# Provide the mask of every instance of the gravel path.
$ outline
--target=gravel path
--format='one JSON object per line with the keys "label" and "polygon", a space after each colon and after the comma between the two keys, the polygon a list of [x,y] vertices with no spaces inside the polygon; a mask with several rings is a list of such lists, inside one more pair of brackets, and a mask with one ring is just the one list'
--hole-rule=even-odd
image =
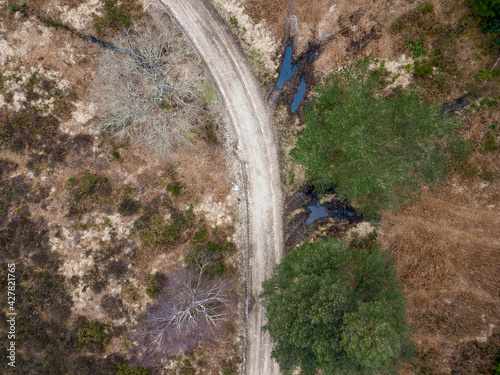
{"label": "gravel path", "polygon": [[241,164],[243,180],[242,204],[246,205],[245,216],[240,218],[246,238],[243,251],[245,252],[245,285],[248,298],[247,305],[253,306],[245,311],[244,375],[276,375],[280,373],[277,365],[270,357],[272,347],[267,333],[262,332],[261,328],[265,322],[265,312],[258,302],[258,295],[261,290],[261,283],[272,275],[273,267],[282,258],[283,246],[282,195],[281,172],[278,159],[278,143],[270,120],[271,114],[261,95],[259,84],[254,76],[238,43],[210,4],[203,0],[159,0],[167,12],[174,18],[206,63],[218,88],[231,120],[232,130],[237,141],[237,153]]}

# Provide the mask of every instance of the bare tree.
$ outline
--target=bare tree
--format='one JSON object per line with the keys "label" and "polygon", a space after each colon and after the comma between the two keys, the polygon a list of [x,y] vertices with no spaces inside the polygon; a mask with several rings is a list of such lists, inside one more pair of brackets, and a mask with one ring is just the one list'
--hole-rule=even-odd
{"label": "bare tree", "polygon": [[198,67],[189,59],[187,47],[181,37],[173,30],[163,33],[148,25],[136,31],[127,30],[114,41],[115,48],[107,48],[103,53],[96,80],[98,90],[94,93],[100,112],[103,129],[121,137],[131,138],[153,148],[164,156],[168,156],[173,148],[187,142],[186,133],[192,125],[191,121],[199,111],[196,87],[201,74]]}
{"label": "bare tree", "polygon": [[147,350],[150,354],[161,353],[176,354],[181,351],[187,350],[201,341],[208,341],[217,336],[215,333],[225,328],[224,324],[230,316],[230,310],[229,305],[234,298],[230,281],[222,277],[212,278],[204,274],[204,265],[195,272],[191,267],[180,270],[168,277],[168,292],[159,299],[156,304],[149,312],[146,321]]}

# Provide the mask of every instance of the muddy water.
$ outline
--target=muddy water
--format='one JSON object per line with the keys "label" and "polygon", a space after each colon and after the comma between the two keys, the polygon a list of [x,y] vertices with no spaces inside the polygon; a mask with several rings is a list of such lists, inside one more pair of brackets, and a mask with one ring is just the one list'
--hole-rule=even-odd
{"label": "muddy water", "polygon": [[355,218],[355,213],[347,209],[335,209],[327,205],[322,207],[317,201],[314,205],[307,206],[307,209],[311,212],[305,221],[305,225],[309,225],[318,220],[326,217],[339,216],[349,218]]}
{"label": "muddy water", "polygon": [[299,83],[297,92],[294,96],[293,101],[291,107],[291,113],[295,113],[303,99],[305,95],[307,87],[306,85],[305,76],[302,76],[300,83]]}
{"label": "muddy water", "polygon": [[287,199],[285,213],[288,222],[285,235],[285,248],[289,249],[302,242],[307,238],[311,236],[311,231],[337,237],[342,235],[346,230],[360,222],[362,218],[348,202],[339,200],[337,196],[333,190],[320,202],[312,186],[306,186]]}
{"label": "muddy water", "polygon": [[279,78],[278,77],[277,88],[282,89],[285,83],[293,78],[297,70],[298,66],[298,62],[292,65],[292,59],[293,51],[291,46],[287,46],[285,52],[283,60],[282,67]]}

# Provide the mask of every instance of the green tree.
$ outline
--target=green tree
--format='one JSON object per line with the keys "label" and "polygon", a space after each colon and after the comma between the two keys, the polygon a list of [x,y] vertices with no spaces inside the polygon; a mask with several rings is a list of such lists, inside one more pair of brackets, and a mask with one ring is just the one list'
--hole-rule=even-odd
{"label": "green tree", "polygon": [[373,216],[385,209],[397,210],[407,199],[418,197],[420,182],[432,183],[444,178],[448,169],[451,156],[464,148],[464,142],[457,141],[453,134],[453,123],[442,115],[437,105],[432,106],[420,99],[418,94],[412,89],[396,91],[394,98],[390,99],[379,95],[380,77],[369,70],[370,58],[366,58],[329,75],[315,90],[316,95],[304,113],[306,128],[300,135],[291,155],[296,161],[304,166],[309,180],[321,193],[333,184],[341,198],[350,198],[367,216]]}
{"label": "green tree", "polygon": [[284,375],[291,374],[299,365],[304,375],[313,375],[320,369],[324,375],[345,374],[368,374],[378,372],[396,372],[402,359],[407,358],[412,347],[409,340],[410,330],[405,322],[405,300],[401,293],[401,286],[396,277],[393,262],[388,254],[380,250],[377,243],[373,239],[348,246],[338,239],[320,240],[315,243],[305,244],[294,250],[276,266],[273,277],[263,283],[263,290],[260,296],[261,302],[266,308],[268,323],[265,327],[275,345],[272,353]]}
{"label": "green tree", "polygon": [[481,17],[496,17],[500,16],[500,0],[468,0],[472,7],[476,16]]}

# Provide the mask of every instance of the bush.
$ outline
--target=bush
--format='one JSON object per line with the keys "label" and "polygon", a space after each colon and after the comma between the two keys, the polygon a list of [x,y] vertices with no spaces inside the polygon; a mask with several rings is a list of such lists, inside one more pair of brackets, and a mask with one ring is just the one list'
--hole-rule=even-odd
{"label": "bush", "polygon": [[74,192],[74,198],[77,203],[83,198],[87,196],[90,196],[97,193],[102,190],[107,182],[108,182],[107,177],[93,174],[88,171],[84,172],[81,180]]}
{"label": "bush", "polygon": [[479,17],[500,17],[500,0],[468,0],[474,10],[474,14]]}
{"label": "bush", "polygon": [[118,207],[118,210],[122,215],[127,216],[132,215],[138,212],[139,208],[139,203],[134,199],[133,198],[133,188],[129,186],[128,186],[123,189],[122,195],[122,199]]}
{"label": "bush", "polygon": [[127,361],[120,365],[120,366],[118,370],[115,375],[150,375],[151,372],[146,368],[141,366],[130,365]]}
{"label": "bush", "polygon": [[414,64],[414,74],[416,77],[423,78],[428,76],[432,74],[433,70],[433,65],[431,60],[429,59],[426,59],[422,60],[416,60]]}
{"label": "bush", "polygon": [[85,171],[76,181],[72,179],[73,182],[69,181],[69,189],[73,197],[73,202],[69,208],[69,216],[80,215],[89,210],[98,207],[105,207],[112,204],[111,194],[112,190],[111,186],[106,176],[90,173],[92,172]]}
{"label": "bush", "polygon": [[154,273],[156,274],[148,274],[147,277],[147,283],[146,292],[149,296],[153,298],[158,296],[162,289],[162,285],[163,279],[162,275],[158,273]]}
{"label": "bush", "polygon": [[143,246],[148,247],[160,246],[168,244],[173,244],[178,240],[180,236],[187,228],[187,222],[180,218],[176,218],[169,220],[165,220],[160,214],[154,213],[148,221],[141,221],[139,224],[139,237]]}
{"label": "bush", "polygon": [[421,183],[433,184],[444,178],[454,162],[454,155],[464,146],[464,142],[456,142],[455,126],[450,117],[443,117],[438,105],[429,105],[412,89],[396,91],[393,99],[386,98],[378,93],[379,81],[367,71],[371,58],[355,61],[340,71],[333,73],[317,86],[316,95],[304,113],[306,128],[299,136],[291,155],[296,161],[304,166],[310,183],[314,185],[319,193],[325,193],[333,184],[341,199],[352,199],[362,213],[372,218],[385,209],[397,210],[407,200],[417,198]]}
{"label": "bush", "polygon": [[[221,240],[216,238],[211,239],[206,228],[203,228],[196,232],[191,243],[191,247],[185,259],[186,264],[194,268],[196,272],[202,271],[209,276],[219,276],[228,271],[230,274],[233,270],[225,264],[225,257],[234,250],[233,244],[225,239]],[[216,237],[216,232],[214,232],[211,237]]]}
{"label": "bush", "polygon": [[303,375],[314,375],[320,368],[323,374],[353,374],[396,373],[403,361],[411,356],[410,330],[406,324],[404,311],[407,305],[401,291],[402,287],[397,279],[393,261],[387,253],[381,251],[374,238],[348,245],[337,239],[322,240],[303,245],[295,249],[276,266],[272,278],[263,282],[260,298],[266,309],[267,325],[263,328],[268,331],[274,346],[272,353],[284,375],[291,375],[299,366]]}
{"label": "bush", "polygon": [[177,196],[181,195],[181,193],[183,186],[180,182],[176,181],[173,182],[168,184],[166,188],[166,191],[170,192],[173,196]]}
{"label": "bush", "polygon": [[415,56],[420,56],[424,54],[424,51],[422,45],[420,41],[418,41],[413,44],[414,43],[407,42],[407,45]]}
{"label": "bush", "polygon": [[127,28],[131,27],[132,23],[130,17],[125,10],[123,4],[116,6],[114,2],[110,1],[105,1],[105,17],[97,18],[94,21],[94,27],[98,33],[101,31],[102,26],[117,28]]}
{"label": "bush", "polygon": [[107,336],[105,330],[105,325],[99,322],[94,322],[85,324],[77,330],[77,340],[78,344],[86,350],[90,343],[97,344],[98,347],[102,347],[105,341]]}

